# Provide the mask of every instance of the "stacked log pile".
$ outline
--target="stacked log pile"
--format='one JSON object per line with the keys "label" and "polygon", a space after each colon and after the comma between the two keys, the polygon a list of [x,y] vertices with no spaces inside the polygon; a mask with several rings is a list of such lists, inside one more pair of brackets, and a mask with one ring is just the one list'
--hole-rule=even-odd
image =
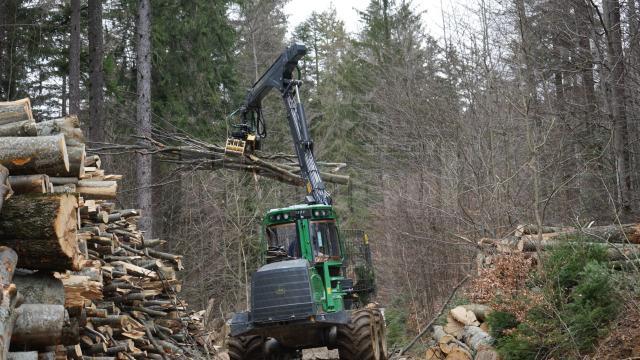
{"label": "stacked log pile", "polygon": [[513,235],[498,239],[482,238],[477,242],[481,250],[477,259],[479,271],[491,266],[497,256],[504,256],[510,254],[521,254],[534,260],[538,259],[538,253],[563,245],[569,245],[579,242],[601,247],[605,249],[612,268],[619,270],[637,270],[640,266],[640,223],[600,226],[591,226],[583,228],[544,226],[540,229],[533,225],[521,225],[517,227]]}
{"label": "stacked log pile", "polygon": [[432,337],[433,345],[428,348],[426,352],[426,359],[429,360],[498,360],[498,354],[492,346],[494,340],[489,334],[488,326],[485,322],[487,316],[491,310],[488,306],[476,304],[469,304],[455,307],[448,312],[447,317],[447,321],[444,326],[438,325],[433,326]]}
{"label": "stacked log pile", "polygon": [[203,344],[199,336],[204,333],[201,315],[188,312],[185,303],[178,298],[181,285],[175,273],[183,268],[181,256],[161,251],[162,240],[145,238],[137,226],[139,211],[132,209],[117,209],[112,201],[116,197],[118,176],[106,174],[97,155],[87,156],[81,129],[77,116],[36,123],[32,116],[29,101],[25,100],[0,104],[0,264],[0,283],[2,290],[0,305],[0,359],[147,359],[198,358]]}

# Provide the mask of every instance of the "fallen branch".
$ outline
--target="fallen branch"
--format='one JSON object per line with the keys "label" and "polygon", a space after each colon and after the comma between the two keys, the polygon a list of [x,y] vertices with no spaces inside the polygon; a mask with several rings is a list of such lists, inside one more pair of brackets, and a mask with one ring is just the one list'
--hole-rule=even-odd
{"label": "fallen branch", "polygon": [[443,304],[440,310],[435,317],[432,318],[425,326],[422,331],[411,340],[396,356],[401,356],[403,355],[414,346],[417,341],[428,332],[431,327],[435,322],[444,312],[446,308],[455,295],[458,290],[471,276],[468,275],[460,281],[452,290],[447,300]]}
{"label": "fallen branch", "polygon": [[[272,155],[260,152],[237,155],[226,154],[224,147],[214,144],[210,144],[183,134],[170,134],[154,129],[155,137],[134,137],[140,141],[136,144],[112,144],[104,143],[96,144],[90,151],[94,153],[113,155],[129,153],[137,153],[157,156],[159,160],[177,165],[180,170],[213,170],[222,168],[248,172],[296,186],[304,186],[304,182],[300,175],[300,168],[295,156],[278,154]],[[328,163],[318,162],[318,166],[330,167],[329,171],[320,171],[324,182],[347,185],[350,180],[348,176],[333,173],[347,165],[342,163]]]}

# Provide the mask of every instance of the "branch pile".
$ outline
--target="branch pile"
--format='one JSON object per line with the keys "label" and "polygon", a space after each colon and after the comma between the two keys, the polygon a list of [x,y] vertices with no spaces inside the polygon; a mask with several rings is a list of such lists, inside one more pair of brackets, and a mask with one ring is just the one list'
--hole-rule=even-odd
{"label": "branch pile", "polygon": [[[300,175],[300,169],[296,156],[281,154],[268,154],[257,151],[239,155],[226,152],[224,147],[199,140],[183,133],[156,127],[153,131],[153,137],[137,137],[138,143],[133,145],[113,144],[99,144],[91,151],[96,153],[113,155],[131,152],[135,152],[154,155],[162,161],[177,165],[179,170],[205,170],[226,169],[243,171],[283,182],[295,186],[305,186],[304,182]],[[349,183],[349,176],[336,174],[336,172],[345,167],[345,163],[335,163],[317,162],[321,169],[321,176],[325,182],[345,185]]]}
{"label": "branch pile", "polygon": [[202,315],[188,312],[185,303],[178,298],[181,285],[175,273],[182,269],[182,256],[160,251],[163,240],[146,238],[137,228],[139,211],[132,209],[117,209],[111,200],[115,198],[120,175],[105,174],[98,155],[86,156],[83,136],[77,116],[36,123],[33,119],[28,99],[15,102],[0,103],[0,264],[0,283],[2,290],[0,305],[0,359],[147,359],[198,358],[204,345]]}

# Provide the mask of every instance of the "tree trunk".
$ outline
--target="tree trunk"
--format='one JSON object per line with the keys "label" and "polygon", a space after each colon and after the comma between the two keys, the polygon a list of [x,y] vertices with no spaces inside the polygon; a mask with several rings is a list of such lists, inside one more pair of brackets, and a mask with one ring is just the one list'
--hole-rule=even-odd
{"label": "tree trunk", "polygon": [[69,55],[69,114],[74,115],[78,115],[80,111],[80,43],[81,39],[80,18],[80,12],[81,0],[71,0],[71,20]]}
{"label": "tree trunk", "polygon": [[69,169],[69,159],[65,140],[63,135],[55,135],[57,136],[35,137],[6,137],[0,138],[0,163],[9,169],[12,175],[37,174],[45,174],[54,176],[59,173],[68,173]]}
{"label": "tree trunk", "polygon": [[102,0],[88,0],[88,17],[89,49],[90,71],[90,92],[89,101],[90,113],[89,140],[95,142],[103,142],[104,138],[103,89],[104,84],[103,73],[103,39],[102,16]]}
{"label": "tree trunk", "polygon": [[61,93],[62,91],[61,98],[61,116],[67,116],[67,96],[68,98],[67,91],[67,77],[66,75],[62,75],[62,86]]}
{"label": "tree trunk", "polygon": [[533,180],[533,197],[531,207],[538,227],[542,228],[542,211],[540,207],[541,190],[541,171],[537,141],[537,134],[541,124],[540,117],[538,111],[538,96],[536,90],[536,84],[534,68],[533,45],[534,41],[526,13],[524,0],[514,0],[517,14],[518,27],[521,42],[520,47],[520,51],[521,63],[524,64],[520,78],[524,85],[523,104],[521,112],[524,114],[526,125],[526,138],[530,159],[529,166]]}
{"label": "tree trunk", "polygon": [[616,175],[618,191],[618,198],[621,214],[624,218],[628,218],[632,212],[631,199],[632,191],[631,184],[628,124],[627,125],[626,106],[625,71],[624,57],[622,46],[622,33],[620,15],[620,5],[619,0],[603,0],[603,8],[606,21],[607,33],[607,47],[608,63],[611,70],[609,80],[611,88],[612,106],[612,123],[614,141],[613,142],[616,170]]}
{"label": "tree trunk", "polygon": [[4,265],[0,267],[0,283],[2,290],[0,301],[0,360],[5,360],[9,351],[10,343],[17,315],[16,307],[17,299],[17,289],[15,285],[12,281],[18,258],[16,252],[9,247],[0,246],[0,262]]}
{"label": "tree trunk", "polygon": [[[139,0],[138,14],[137,61],[137,109],[136,118],[137,122],[136,133],[140,136],[151,136],[151,107],[150,100],[151,90],[150,27],[150,0]],[[151,156],[138,153],[136,156],[136,169],[137,203],[142,212],[142,216],[139,223],[140,228],[145,231],[148,237],[152,237],[152,160]]]}
{"label": "tree trunk", "polygon": [[[591,154],[596,152],[597,143],[596,136],[598,129],[596,125],[596,120],[599,115],[598,101],[595,94],[595,88],[593,62],[593,57],[591,49],[591,33],[590,29],[591,25],[591,5],[584,1],[580,0],[573,0],[574,16],[577,40],[576,63],[582,82],[579,93],[580,97],[576,101],[580,106],[582,110],[581,112],[582,122],[577,135],[581,140],[579,143],[582,149],[584,154]],[[589,186],[592,181],[586,182],[589,177],[588,173],[582,184]],[[584,160],[588,161],[594,155],[590,155]]]}
{"label": "tree trunk", "polygon": [[26,195],[14,196],[5,203],[0,218],[0,243],[11,247],[20,255],[19,266],[30,269],[65,270],[71,269],[78,270],[80,263],[80,253],[76,237],[77,219],[77,200],[75,196],[68,194],[48,194],[44,195]]}

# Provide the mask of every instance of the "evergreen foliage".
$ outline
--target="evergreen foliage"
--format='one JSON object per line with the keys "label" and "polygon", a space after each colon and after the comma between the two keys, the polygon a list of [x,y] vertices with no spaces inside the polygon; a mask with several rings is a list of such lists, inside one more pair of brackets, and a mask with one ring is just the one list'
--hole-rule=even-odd
{"label": "evergreen foliage", "polygon": [[550,251],[544,262],[544,267],[535,285],[541,287],[544,294],[544,302],[531,310],[520,324],[512,314],[501,312],[491,313],[488,319],[497,342],[497,347],[504,359],[523,359],[556,358],[579,359],[592,351],[600,338],[608,332],[608,324],[615,319],[621,304],[615,273],[607,268],[606,251],[603,246],[584,243],[568,243]]}

